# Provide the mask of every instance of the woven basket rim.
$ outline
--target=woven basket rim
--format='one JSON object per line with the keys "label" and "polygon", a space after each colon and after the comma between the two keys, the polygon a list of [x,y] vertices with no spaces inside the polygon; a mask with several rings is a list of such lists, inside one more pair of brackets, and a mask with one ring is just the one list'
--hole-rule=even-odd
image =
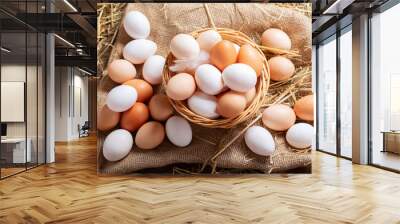
{"label": "woven basket rim", "polygon": [[[260,53],[263,58],[263,68],[256,85],[256,95],[251,103],[242,113],[235,117],[229,118],[220,117],[216,119],[210,119],[202,116],[191,111],[186,104],[186,101],[179,101],[168,98],[175,111],[192,123],[209,128],[231,128],[245,121],[256,117],[264,101],[264,99],[268,90],[270,82],[269,68],[267,60],[263,52],[253,40],[245,34],[239,31],[228,28],[206,28],[198,30],[189,33],[196,39],[200,33],[210,30],[216,30],[221,35],[223,40],[228,40],[239,45],[248,44],[255,48]],[[162,85],[164,90],[169,80],[173,76],[174,72],[169,71],[169,66],[173,64],[174,57],[170,51],[167,56],[163,72],[163,80]]]}

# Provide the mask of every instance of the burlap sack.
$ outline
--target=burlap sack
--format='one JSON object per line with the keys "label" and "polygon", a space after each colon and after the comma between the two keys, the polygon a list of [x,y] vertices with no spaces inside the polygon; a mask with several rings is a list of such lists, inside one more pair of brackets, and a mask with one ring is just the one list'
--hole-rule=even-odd
{"label": "burlap sack", "polygon": [[[258,43],[262,33],[266,28],[273,27],[282,29],[292,38],[292,48],[300,53],[301,57],[294,61],[297,66],[309,66],[311,58],[311,19],[298,11],[287,8],[279,7],[273,4],[239,3],[234,4],[220,3],[208,4],[209,12],[216,27],[224,27],[239,30],[251,37]],[[210,158],[225,144],[231,141],[247,124],[241,125],[233,129],[211,129],[192,124],[193,132],[193,142],[185,148],[174,147],[167,139],[156,150],[144,151],[134,146],[129,155],[120,161],[116,162],[109,162],[102,157],[102,142],[108,133],[98,132],[98,158],[99,172],[107,174],[127,174],[149,168],[158,168],[173,164],[202,164],[206,161],[211,164]],[[206,15],[205,4],[179,3],[158,4],[154,3],[137,3],[128,5],[126,11],[139,10],[147,16],[151,24],[151,34],[149,38],[158,44],[157,54],[167,56],[169,44],[173,36],[179,33],[187,33],[210,26],[210,18]],[[277,143],[277,149],[271,158],[256,155],[247,148],[241,135],[215,160],[217,168],[229,168],[244,169],[274,172],[281,172],[297,168],[311,166],[310,152],[296,152],[287,145],[284,138],[284,133],[272,133]],[[98,90],[98,108],[101,109],[104,104],[107,92],[116,85],[105,75],[100,82]],[[122,47],[130,40],[121,25],[115,47],[110,57],[110,61],[122,57]],[[137,71],[141,72],[141,66],[137,66]],[[163,91],[160,87],[157,91]]]}

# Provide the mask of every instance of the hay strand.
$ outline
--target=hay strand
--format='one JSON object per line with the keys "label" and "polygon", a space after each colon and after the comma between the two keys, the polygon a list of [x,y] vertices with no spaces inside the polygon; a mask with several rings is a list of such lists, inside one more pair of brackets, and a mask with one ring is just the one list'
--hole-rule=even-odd
{"label": "hay strand", "polygon": [[103,76],[111,52],[113,48],[113,44],[115,43],[118,32],[120,22],[123,16],[123,10],[126,6],[126,3],[98,3],[97,6],[97,63],[98,75]]}

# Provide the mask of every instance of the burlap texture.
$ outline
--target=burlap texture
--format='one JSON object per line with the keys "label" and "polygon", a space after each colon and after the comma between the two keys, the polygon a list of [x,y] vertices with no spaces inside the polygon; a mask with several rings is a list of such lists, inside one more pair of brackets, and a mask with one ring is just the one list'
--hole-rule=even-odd
{"label": "burlap texture", "polygon": [[[258,44],[260,36],[266,28],[273,27],[282,29],[292,38],[292,48],[300,53],[301,57],[295,61],[296,66],[309,66],[311,62],[311,19],[298,11],[280,7],[273,4],[241,3],[230,4],[224,3],[208,4],[209,11],[216,26],[239,30],[251,37]],[[233,129],[211,129],[192,124],[193,132],[193,142],[185,148],[174,147],[167,139],[155,150],[148,151],[142,150],[134,146],[129,155],[120,161],[116,162],[109,162],[102,157],[102,142],[108,133],[98,132],[98,158],[99,172],[107,174],[126,174],[149,168],[156,168],[178,163],[201,164],[214,155],[220,146],[229,141],[243,129],[246,124],[241,125]],[[151,33],[149,39],[153,40],[158,46],[157,54],[167,56],[169,45],[171,38],[179,33],[187,33],[210,26],[210,22],[203,4],[184,3],[170,3],[166,4],[148,3],[128,4],[126,11],[139,10],[147,16],[151,24]],[[222,168],[253,169],[263,171],[281,172],[291,169],[309,166],[311,161],[309,152],[296,152],[287,145],[284,138],[284,133],[273,133],[277,144],[277,148],[272,157],[272,165],[268,158],[254,154],[246,147],[242,135],[225,151],[217,159],[217,167]],[[105,75],[100,82],[98,90],[98,111],[103,107],[107,92],[116,85]],[[130,39],[121,26],[115,47],[110,56],[110,61],[122,57],[122,48]],[[142,66],[136,66],[140,76]],[[163,91],[160,87],[157,91]]]}

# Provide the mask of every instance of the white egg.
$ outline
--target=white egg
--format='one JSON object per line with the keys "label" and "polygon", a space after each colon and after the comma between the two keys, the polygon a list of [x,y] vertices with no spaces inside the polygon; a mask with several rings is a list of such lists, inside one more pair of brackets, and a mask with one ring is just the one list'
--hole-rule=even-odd
{"label": "white egg", "polygon": [[169,140],[175,145],[179,147],[184,147],[190,144],[192,140],[192,130],[190,125],[189,122],[182,117],[178,116],[172,116],[167,120],[165,128],[166,128],[166,134]]}
{"label": "white egg", "polygon": [[257,82],[257,78],[256,73],[253,68],[246,64],[238,63],[234,64],[232,64],[226,67],[222,73],[222,77],[225,84],[231,89],[240,92],[246,92],[250,90],[255,86]]}
{"label": "white egg", "polygon": [[270,132],[266,129],[262,127],[258,126],[251,126],[245,133],[245,137],[244,135],[246,145],[250,148],[250,150],[259,155],[266,156],[270,155],[274,152],[275,148],[275,142]]}
{"label": "white egg", "polygon": [[224,87],[224,85],[221,72],[215,66],[208,64],[204,64],[199,66],[196,70],[195,75],[195,79],[198,87],[205,93],[210,95],[214,95],[219,94]]}
{"label": "white egg", "polygon": [[137,91],[132,87],[128,85],[120,85],[115,87],[108,93],[108,94],[106,98],[106,103],[109,109],[115,112],[122,112],[127,110],[132,107],[135,103],[137,99]]}
{"label": "white egg", "polygon": [[307,148],[311,146],[312,144],[314,133],[314,129],[312,125],[305,123],[297,123],[290,127],[286,134],[286,139],[287,141],[292,147],[300,149]]}
{"label": "white egg", "polygon": [[222,40],[222,38],[220,34],[217,31],[213,30],[209,30],[199,34],[198,38],[196,39],[201,49],[206,51],[209,52],[213,46],[217,43]]}
{"label": "white egg", "polygon": [[143,66],[143,69],[142,74],[144,79],[148,82],[153,85],[161,84],[162,80],[162,75],[164,67],[166,60],[165,58],[159,55],[151,55],[145,62]]}
{"label": "white egg", "polygon": [[185,34],[177,34],[171,41],[170,45],[170,49],[173,55],[178,59],[194,59],[198,56],[200,52],[200,48],[198,43],[191,35]]}
{"label": "white egg", "polygon": [[146,16],[142,13],[138,11],[131,11],[126,14],[123,24],[125,30],[129,36],[135,39],[145,39],[149,36],[150,32],[150,25],[149,21]]}
{"label": "white egg", "polygon": [[188,100],[188,105],[191,111],[202,116],[207,118],[214,119],[219,117],[219,115],[216,111],[217,105],[217,100],[216,96],[208,95],[200,91],[197,91]]}
{"label": "white egg", "polygon": [[130,151],[133,145],[133,138],[130,132],[124,129],[119,129],[112,131],[105,139],[103,145],[103,154],[105,158],[109,161],[117,161],[122,159],[129,154]]}
{"label": "white egg", "polygon": [[124,47],[123,52],[123,58],[127,60],[134,64],[140,64],[144,63],[146,59],[155,54],[157,50],[157,44],[152,41],[144,39],[136,39],[138,40],[133,40],[131,41]]}
{"label": "white egg", "polygon": [[240,50],[240,46],[239,45],[234,43],[234,46],[237,54],[238,54]]}

